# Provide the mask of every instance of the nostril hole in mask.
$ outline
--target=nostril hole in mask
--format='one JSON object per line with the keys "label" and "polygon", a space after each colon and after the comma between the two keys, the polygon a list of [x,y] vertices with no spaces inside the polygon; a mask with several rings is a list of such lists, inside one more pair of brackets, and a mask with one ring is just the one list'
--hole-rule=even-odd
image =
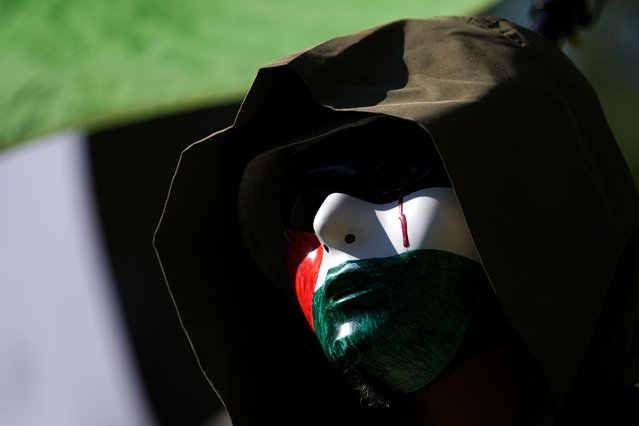
{"label": "nostril hole in mask", "polygon": [[328,246],[324,244],[323,247],[326,253],[330,252],[329,251],[329,247]]}
{"label": "nostril hole in mask", "polygon": [[344,238],[344,240],[347,244],[351,244],[356,241],[354,240],[356,239],[355,235],[351,234],[347,234]]}

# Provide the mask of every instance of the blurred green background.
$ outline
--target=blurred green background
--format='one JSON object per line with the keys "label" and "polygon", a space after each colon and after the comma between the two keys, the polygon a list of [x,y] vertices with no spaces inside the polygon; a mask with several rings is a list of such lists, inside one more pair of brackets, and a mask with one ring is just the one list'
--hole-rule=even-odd
{"label": "blurred green background", "polygon": [[496,0],[325,0],[321,2],[306,0],[187,0],[158,2],[149,0],[3,0],[0,7],[0,148],[63,128],[78,127],[94,130],[109,128],[131,122],[240,99],[248,88],[258,68],[284,55],[330,38],[398,18],[467,13],[476,14]]}
{"label": "blurred green background", "polygon": [[[241,100],[259,67],[287,54],[333,37],[399,18],[462,14],[497,14],[527,26],[530,0],[326,0],[322,2],[282,0],[189,0],[157,2],[149,0],[115,0],[108,2],[88,0],[4,0],[0,8],[0,149],[64,128],[74,127],[96,131],[154,118]],[[639,174],[639,149],[635,140],[639,127],[636,117],[639,107],[639,2],[632,0],[606,0],[601,17],[581,33],[582,47],[564,46],[565,50],[590,79],[600,94],[611,125],[635,173]]]}

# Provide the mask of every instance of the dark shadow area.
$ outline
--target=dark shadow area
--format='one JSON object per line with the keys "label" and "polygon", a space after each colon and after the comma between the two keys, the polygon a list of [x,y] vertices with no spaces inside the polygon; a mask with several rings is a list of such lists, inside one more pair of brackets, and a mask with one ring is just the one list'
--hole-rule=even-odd
{"label": "dark shadow area", "polygon": [[[636,118],[639,108],[639,80],[636,76],[639,72],[639,2],[628,0],[609,0],[604,2],[599,14],[590,24],[580,29],[574,43],[564,42],[561,45],[565,53],[586,76],[597,92],[609,123],[635,178],[635,182],[639,185],[639,144],[636,143],[639,132],[639,122]],[[530,0],[503,0],[493,7],[485,11],[484,14],[501,16],[526,27],[530,27],[531,21],[529,14]]]}
{"label": "dark shadow area", "polygon": [[90,159],[94,177],[96,199],[114,277],[141,376],[147,389],[147,395],[161,426],[200,426],[222,406],[200,370],[188,341],[181,327],[152,245],[152,240],[180,153],[186,146],[232,123],[239,105],[235,103],[156,119],[92,134],[90,138]]}

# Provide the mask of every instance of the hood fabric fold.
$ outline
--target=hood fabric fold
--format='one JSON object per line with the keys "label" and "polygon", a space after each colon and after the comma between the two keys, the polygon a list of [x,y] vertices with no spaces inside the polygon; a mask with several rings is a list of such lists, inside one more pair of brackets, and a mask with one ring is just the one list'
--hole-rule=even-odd
{"label": "hood fabric fold", "polygon": [[298,308],[286,296],[286,241],[279,207],[284,166],[289,151],[302,141],[376,118],[411,121],[432,138],[449,175],[486,272],[507,316],[543,372],[557,410],[565,404],[577,404],[639,381],[637,230],[639,223],[639,198],[630,172],[607,123],[596,94],[584,76],[555,44],[533,32],[498,17],[444,17],[402,20],[334,39],[291,55],[260,69],[232,126],[190,146],[182,154],[154,242],[177,311],[206,377],[226,406],[235,426],[272,420],[285,424],[385,424],[384,413],[370,413],[330,367]]}

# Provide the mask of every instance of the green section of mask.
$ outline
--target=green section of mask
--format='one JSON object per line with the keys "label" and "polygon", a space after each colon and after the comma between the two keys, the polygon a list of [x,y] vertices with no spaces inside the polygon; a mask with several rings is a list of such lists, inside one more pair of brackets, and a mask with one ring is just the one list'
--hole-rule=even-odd
{"label": "green section of mask", "polygon": [[355,388],[370,387],[386,392],[410,393],[426,385],[442,372],[457,350],[467,330],[487,282],[487,278],[480,263],[468,258],[444,251],[428,249],[412,251],[391,257],[349,261],[329,270],[326,281],[315,293],[313,301],[313,315],[316,334],[329,360]]}

